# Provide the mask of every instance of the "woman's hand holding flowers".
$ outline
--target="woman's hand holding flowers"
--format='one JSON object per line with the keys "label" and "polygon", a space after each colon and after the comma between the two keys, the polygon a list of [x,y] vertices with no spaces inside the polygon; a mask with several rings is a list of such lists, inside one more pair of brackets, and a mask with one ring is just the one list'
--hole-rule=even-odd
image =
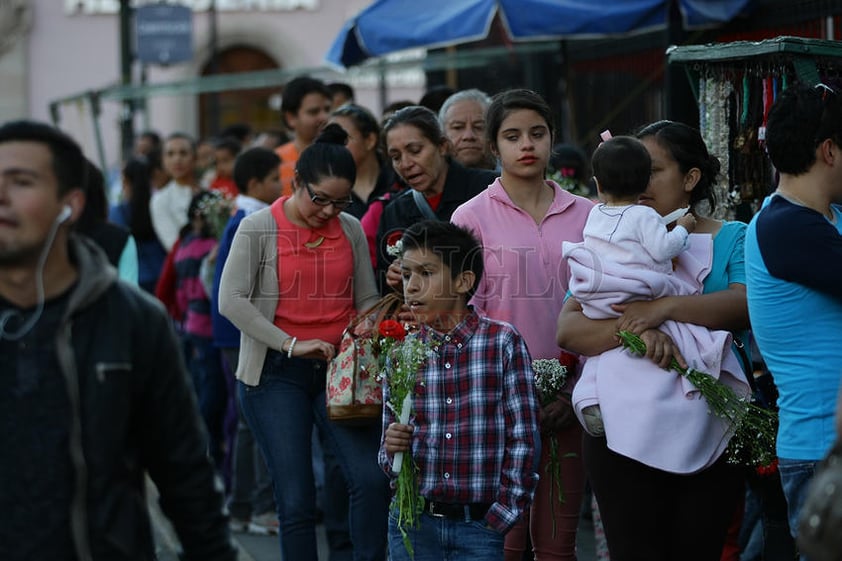
{"label": "woman's hand holding flowers", "polygon": [[388,286],[395,290],[402,292],[402,286],[403,280],[400,267],[401,265],[400,259],[395,259],[389,266],[386,272],[386,282]]}
{"label": "woman's hand holding flowers", "polygon": [[652,301],[638,301],[621,304],[616,304],[611,306],[614,311],[622,314],[617,320],[616,327],[617,331],[627,331],[639,335],[648,329],[654,329],[659,327],[666,320],[670,319],[668,310],[669,298],[660,298]]}
{"label": "woman's hand holding flowers", "polygon": [[541,410],[541,424],[543,431],[547,433],[556,432],[566,429],[573,425],[577,422],[571,401],[570,394],[566,393],[560,393],[557,398],[543,406]]}

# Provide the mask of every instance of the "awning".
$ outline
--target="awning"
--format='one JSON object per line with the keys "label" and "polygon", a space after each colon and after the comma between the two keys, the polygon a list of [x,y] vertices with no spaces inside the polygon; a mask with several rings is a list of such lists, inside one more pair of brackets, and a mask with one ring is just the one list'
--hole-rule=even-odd
{"label": "awning", "polygon": [[[487,35],[495,15],[498,11],[509,36],[514,40],[541,40],[563,38],[595,38],[664,28],[667,24],[671,0],[614,0],[610,2],[587,0],[377,0],[346,23],[325,57],[329,64],[348,67],[368,59],[411,48],[435,48],[482,39]],[[686,28],[702,27],[728,22],[746,9],[752,0],[678,0]]]}

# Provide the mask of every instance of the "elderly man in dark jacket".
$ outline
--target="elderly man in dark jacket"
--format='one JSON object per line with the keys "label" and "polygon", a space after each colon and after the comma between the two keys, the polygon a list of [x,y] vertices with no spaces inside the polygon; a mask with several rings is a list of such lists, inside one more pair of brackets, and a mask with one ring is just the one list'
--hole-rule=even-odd
{"label": "elderly man in dark jacket", "polygon": [[119,280],[102,251],[91,241],[71,233],[71,225],[82,213],[85,160],[77,143],[49,125],[22,121],[0,126],[0,451],[0,559],[151,560],[155,556],[144,485],[146,471],[158,487],[161,507],[173,523],[184,550],[184,559],[233,560],[237,557],[228,532],[222,492],[207,453],[207,441],[174,335],[163,308],[152,298]]}

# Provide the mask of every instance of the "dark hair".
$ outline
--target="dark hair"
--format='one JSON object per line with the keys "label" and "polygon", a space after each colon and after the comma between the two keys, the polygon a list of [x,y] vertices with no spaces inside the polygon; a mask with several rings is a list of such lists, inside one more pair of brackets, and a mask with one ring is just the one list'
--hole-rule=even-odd
{"label": "dark hair", "polygon": [[404,108],[416,105],[416,103],[412,101],[408,100],[397,100],[389,103],[383,110],[383,114],[387,114],[396,112]]}
{"label": "dark hair", "polygon": [[718,159],[709,153],[707,147],[698,130],[685,124],[667,120],[662,120],[648,125],[639,130],[635,135],[639,140],[652,136],[660,146],[666,150],[677,163],[680,171],[685,174],[694,168],[700,169],[700,178],[690,195],[690,207],[695,208],[700,201],[708,201],[711,210],[716,208],[716,200],[714,192],[714,184],[720,169],[720,163]]}
{"label": "dark hair", "polygon": [[281,162],[281,158],[273,151],[262,147],[255,147],[242,152],[236,159],[233,171],[233,178],[238,190],[242,193],[246,193],[250,180],[255,179],[262,181],[271,171],[279,166]]}
{"label": "dark hair", "polygon": [[225,150],[235,157],[242,151],[242,143],[236,138],[232,136],[225,136],[214,141],[214,150]]}
{"label": "dark hair", "polygon": [[353,88],[349,84],[342,82],[333,82],[326,85],[326,86],[332,97],[337,93],[341,94],[346,98],[352,102],[355,98],[355,93]]}
{"label": "dark hair", "polygon": [[455,279],[458,275],[466,271],[474,272],[475,280],[473,285],[466,295],[468,300],[473,296],[484,273],[484,263],[481,245],[472,232],[465,228],[445,221],[429,220],[424,220],[413,225],[406,230],[401,238],[402,250],[421,249],[433,252],[441,259],[442,263],[450,269],[451,278]]}
{"label": "dark hair", "polygon": [[348,103],[333,111],[332,116],[340,116],[350,118],[356,127],[365,138],[374,133],[376,139],[379,141],[380,135],[380,127],[376,119],[370,111],[363,107],[352,103]]}
{"label": "dark hair", "polygon": [[550,167],[559,172],[568,169],[572,170],[572,175],[565,176],[583,183],[588,182],[588,172],[589,166],[587,158],[584,151],[580,148],[571,144],[564,143],[560,143],[553,146],[550,158]]}
{"label": "dark hair", "polygon": [[331,93],[322,81],[305,76],[295,78],[286,84],[282,93],[282,97],[281,110],[282,114],[288,113],[297,114],[305,97],[312,93],[317,93],[321,94],[328,99],[331,99]]}
{"label": "dark hair", "polygon": [[149,174],[151,179],[151,175],[153,171],[158,170],[163,170],[162,157],[162,149],[159,147],[151,151],[145,156]]}
{"label": "dark hair", "polygon": [[350,151],[345,147],[348,137],[347,133],[339,124],[332,123],[323,128],[316,141],[302,152],[296,165],[296,174],[303,184],[318,184],[323,178],[334,177],[346,179],[353,185],[356,179],[356,166]]}
{"label": "dark hair", "polygon": [[842,105],[838,95],[824,86],[810,87],[803,85],[794,85],[783,91],[770,110],[766,132],[766,141],[767,151],[772,162],[779,172],[794,175],[799,175],[808,171],[816,160],[816,146],[830,137],[838,146],[842,141]]}
{"label": "dark hair", "polygon": [[63,195],[75,188],[84,189],[86,182],[86,161],[81,148],[75,140],[60,130],[48,124],[29,120],[20,120],[5,123],[0,128],[0,143],[18,141],[36,142],[46,145],[52,156],[52,168],[58,184],[58,197]]}
{"label": "dark hair", "polygon": [[149,241],[155,239],[155,235],[152,225],[149,207],[151,196],[151,185],[150,168],[148,164],[148,158],[144,159],[135,157],[128,160],[122,170],[122,174],[131,187],[130,212],[128,227],[133,237],[138,241]]}
{"label": "dark hair", "polygon": [[252,133],[252,129],[250,125],[246,123],[236,123],[226,127],[220,132],[219,136],[223,138],[228,137],[232,137],[241,143],[244,143]]}
{"label": "dark hair", "polygon": [[76,231],[86,234],[92,232],[97,225],[106,222],[108,214],[107,200],[105,188],[105,180],[102,172],[95,164],[86,158],[85,161],[87,179],[83,189],[85,194],[85,205],[75,225]]}
{"label": "dark hair", "polygon": [[187,222],[180,232],[180,238],[192,229],[192,221],[194,217],[201,216],[203,219],[201,234],[202,237],[209,237],[213,235],[211,223],[207,218],[207,214],[210,210],[205,202],[208,199],[213,199],[220,198],[222,195],[217,192],[203,189],[199,191],[192,197],[187,210]]}
{"label": "dark hair", "polygon": [[428,108],[437,114],[438,112],[445,101],[456,92],[456,90],[446,85],[437,85],[429,88],[423,95],[418,104],[419,105]]}
{"label": "dark hair", "polygon": [[618,136],[602,143],[594,152],[591,162],[599,190],[610,195],[620,197],[629,197],[639,195],[646,191],[649,182],[651,171],[651,158],[644,145],[635,138],[627,136]]}
{"label": "dark hair", "polygon": [[545,120],[550,134],[551,142],[554,137],[555,130],[550,107],[540,95],[533,91],[525,89],[514,89],[495,94],[486,112],[486,134],[489,145],[497,151],[497,136],[504,120],[514,111],[526,109],[535,111]]}
{"label": "dark hair", "polygon": [[161,147],[162,142],[160,134],[153,130],[147,130],[138,134],[139,138],[145,138],[151,141],[152,149]]}
{"label": "dark hair", "polygon": [[195,154],[197,149],[197,143],[195,139],[187,133],[181,132],[175,132],[166,137],[164,144],[165,144],[171,140],[179,139],[183,139],[189,142],[193,154]]}
{"label": "dark hair", "polygon": [[443,132],[440,125],[436,114],[426,107],[418,106],[410,106],[399,110],[392,115],[386,122],[383,127],[383,136],[386,137],[391,130],[400,125],[410,125],[416,128],[421,132],[423,136],[430,140],[434,145],[439,146],[447,141],[446,137]]}

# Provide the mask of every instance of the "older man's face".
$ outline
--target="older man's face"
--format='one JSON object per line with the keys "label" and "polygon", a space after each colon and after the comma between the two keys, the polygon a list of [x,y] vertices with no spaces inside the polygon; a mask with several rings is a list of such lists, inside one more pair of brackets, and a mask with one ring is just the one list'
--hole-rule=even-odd
{"label": "older man's face", "polygon": [[445,116],[444,125],[445,134],[452,144],[452,155],[458,162],[467,167],[482,167],[487,166],[490,159],[490,154],[485,136],[485,121],[483,108],[478,102],[470,100],[464,100],[455,103],[449,108]]}

